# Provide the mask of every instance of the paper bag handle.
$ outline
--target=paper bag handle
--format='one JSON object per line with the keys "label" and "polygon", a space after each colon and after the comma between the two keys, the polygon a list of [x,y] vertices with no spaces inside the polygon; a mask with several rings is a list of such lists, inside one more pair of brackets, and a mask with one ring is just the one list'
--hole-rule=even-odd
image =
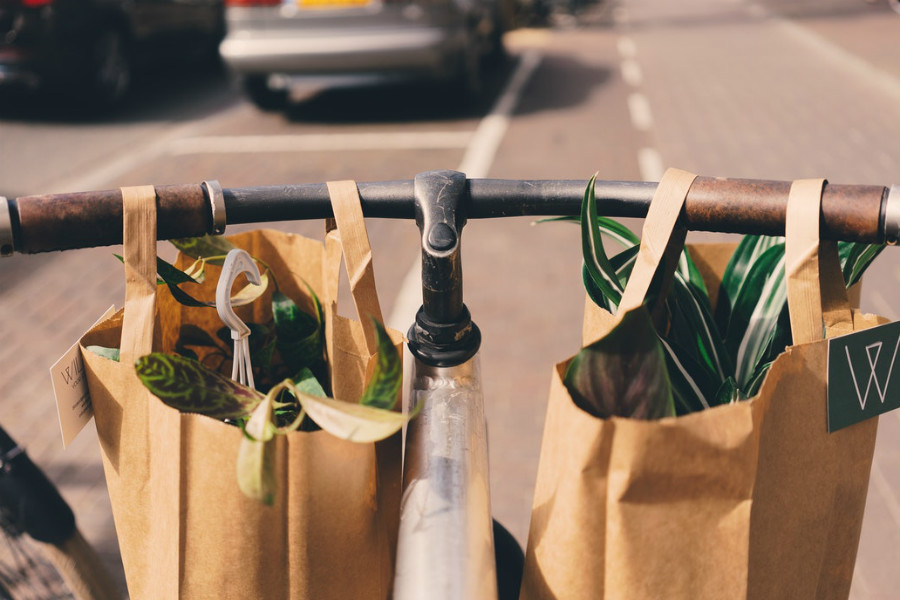
{"label": "paper bag handle", "polygon": [[661,263],[671,267],[671,272],[666,275],[673,276],[678,257],[683,249],[687,230],[676,230],[676,223],[684,205],[689,190],[697,175],[682,170],[670,168],[666,172],[659,183],[655,192],[642,229],[641,243],[634,267],[621,299],[617,313],[621,315],[643,303],[655,274]]}
{"label": "paper bag handle", "polygon": [[382,326],[384,322],[375,284],[372,254],[369,240],[366,229],[357,186],[353,180],[327,182],[335,220],[326,222],[326,281],[328,301],[337,304],[338,288],[341,253],[347,270],[351,292],[358,316],[364,329],[367,349],[370,354],[377,354],[377,341],[375,329],[371,319],[375,318]]}
{"label": "paper bag handle", "polygon": [[124,313],[120,349],[120,362],[131,366],[140,357],[152,352],[153,334],[156,308],[157,276],[157,219],[156,194],[154,186],[121,187],[123,202],[123,256],[126,280]]}
{"label": "paper bag handle", "polygon": [[788,199],[786,219],[785,258],[788,303],[793,341],[796,345],[853,332],[852,313],[841,269],[836,242],[819,240],[821,217],[821,198],[825,183],[825,179],[806,179],[793,182]]}

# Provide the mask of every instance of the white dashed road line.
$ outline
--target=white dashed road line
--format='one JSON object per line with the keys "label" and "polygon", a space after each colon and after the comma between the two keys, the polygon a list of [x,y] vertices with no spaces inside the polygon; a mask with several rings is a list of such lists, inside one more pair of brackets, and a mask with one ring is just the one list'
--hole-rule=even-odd
{"label": "white dashed road line", "polygon": [[639,131],[645,132],[651,129],[653,125],[653,120],[649,102],[643,94],[635,92],[628,95],[627,101],[629,112],[633,126]]}

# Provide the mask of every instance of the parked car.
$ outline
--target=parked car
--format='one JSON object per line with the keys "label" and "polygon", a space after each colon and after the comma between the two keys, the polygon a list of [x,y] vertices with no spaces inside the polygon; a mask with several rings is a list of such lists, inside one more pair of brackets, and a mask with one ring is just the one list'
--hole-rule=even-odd
{"label": "parked car", "polygon": [[225,63],[239,79],[251,100],[263,109],[279,108],[285,103],[293,83],[314,81],[318,83],[339,84],[407,80],[431,80],[451,83],[463,94],[477,95],[482,83],[482,69],[485,59],[502,54],[502,34],[512,19],[512,3],[507,0],[226,0],[226,36],[219,49]]}
{"label": "parked car", "polygon": [[212,50],[213,57],[224,34],[224,7],[221,0],[0,0],[0,87],[12,86],[61,92],[63,97],[84,101],[98,107],[109,107],[120,101],[127,93],[135,67],[162,60],[176,58],[186,52],[194,53]]}

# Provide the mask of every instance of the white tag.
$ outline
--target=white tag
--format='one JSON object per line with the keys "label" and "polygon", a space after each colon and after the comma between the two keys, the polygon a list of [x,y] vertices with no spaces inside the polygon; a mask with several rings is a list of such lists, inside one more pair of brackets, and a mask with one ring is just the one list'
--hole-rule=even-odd
{"label": "white tag", "polygon": [[[78,435],[93,416],[93,412],[87,383],[85,377],[83,361],[77,341],[50,369],[51,378],[57,405],[59,422],[64,448]],[[92,328],[115,312],[115,307],[111,306],[91,327]]]}

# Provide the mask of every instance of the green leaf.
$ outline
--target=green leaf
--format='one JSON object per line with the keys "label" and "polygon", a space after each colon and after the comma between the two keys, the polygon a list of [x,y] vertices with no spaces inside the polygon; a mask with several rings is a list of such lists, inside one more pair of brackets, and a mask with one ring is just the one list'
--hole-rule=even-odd
{"label": "green leaf", "polygon": [[707,296],[683,276],[679,270],[675,275],[667,301],[671,317],[670,327],[665,337],[681,347],[689,350],[691,357],[702,364],[711,372],[715,374],[718,383],[734,373],[734,368],[718,328],[713,317]]}
{"label": "green leaf", "polygon": [[219,419],[234,419],[249,415],[258,405],[264,396],[258,392],[240,384],[221,374],[208,368],[196,361],[181,356],[158,353],[152,353],[137,360],[135,365],[138,377],[147,388],[164,403],[182,412],[197,413]]}
{"label": "green leaf", "polygon": [[681,415],[699,411],[710,407],[709,398],[714,398],[714,392],[720,384],[714,373],[699,362],[693,359],[690,353],[675,344],[660,337],[665,356],[667,371],[672,388],[673,397],[677,414]]}
{"label": "green leaf", "polygon": [[270,506],[274,503],[278,483],[274,473],[275,447],[271,442],[276,432],[273,422],[273,395],[269,393],[254,410],[244,428],[245,435],[239,448],[237,463],[237,475],[239,488],[247,496]]}
{"label": "green leaf", "polygon": [[95,345],[86,346],[86,349],[99,356],[117,362],[119,361],[120,350],[117,348],[109,348]]}
{"label": "green leaf", "polygon": [[851,242],[838,242],[838,248],[839,256],[841,260],[843,274],[847,288],[858,282],[867,268],[884,249],[886,245],[873,245]]}
{"label": "green leaf", "polygon": [[689,251],[686,247],[680,256],[677,271],[683,279],[691,285],[699,295],[705,298],[708,306],[709,303],[708,292],[705,282],[699,269],[696,265],[691,256]]}
{"label": "green leaf", "polygon": [[783,246],[784,238],[780,237],[748,235],[742,238],[723,273],[715,315],[720,330],[725,331],[731,318],[731,312],[738,295],[744,284],[751,266],[768,250],[774,246]]}
{"label": "green leaf", "polygon": [[784,247],[784,243],[771,246],[760,255],[748,268],[741,287],[735,299],[725,336],[725,345],[734,360],[735,368],[734,375],[739,387],[745,388],[767,351],[776,335],[779,318],[787,300]]}
{"label": "green leaf", "polygon": [[656,419],[674,415],[675,411],[671,387],[667,372],[664,352],[654,329],[650,315],[645,307],[639,307],[621,316],[620,322],[607,335],[581,350],[570,363],[563,381],[576,404],[584,410],[602,419],[616,416],[643,419]]}
{"label": "green leaf", "polygon": [[716,394],[716,405],[729,404],[741,401],[746,400],[747,396],[739,389],[733,377],[728,377],[722,384]]}
{"label": "green leaf", "polygon": [[390,337],[379,321],[372,319],[376,329],[378,349],[377,361],[372,378],[364,391],[360,400],[360,404],[389,410],[393,408],[398,398],[402,381],[402,362],[401,357]]}
{"label": "green leaf", "polygon": [[339,438],[358,443],[375,442],[386,438],[397,432],[413,415],[407,415],[389,410],[301,393],[298,389],[297,396],[307,415],[324,430]]}
{"label": "green leaf", "polygon": [[595,287],[611,304],[618,305],[621,299],[622,287],[610,262],[603,247],[601,231],[597,221],[598,219],[596,201],[594,190],[596,175],[591,178],[585,191],[581,209],[581,223],[582,251],[584,264],[590,279]]}
{"label": "green leaf", "polygon": [[[301,311],[294,301],[278,290],[273,294],[272,303],[273,315],[277,340],[276,344],[283,361],[288,367],[290,372],[295,372],[304,367],[314,368],[324,361],[324,345],[323,324],[318,315],[313,316]],[[321,310],[316,299],[317,313]]]}
{"label": "green leaf", "polygon": [[229,251],[237,247],[233,243],[223,236],[204,235],[199,237],[175,239],[170,240],[175,247],[184,254],[196,259],[203,258],[208,260],[214,258],[208,262],[221,265]]}
{"label": "green leaf", "polygon": [[750,398],[754,397],[759,391],[774,361],[770,361],[762,364],[750,379],[747,385],[744,387],[745,397]]}

